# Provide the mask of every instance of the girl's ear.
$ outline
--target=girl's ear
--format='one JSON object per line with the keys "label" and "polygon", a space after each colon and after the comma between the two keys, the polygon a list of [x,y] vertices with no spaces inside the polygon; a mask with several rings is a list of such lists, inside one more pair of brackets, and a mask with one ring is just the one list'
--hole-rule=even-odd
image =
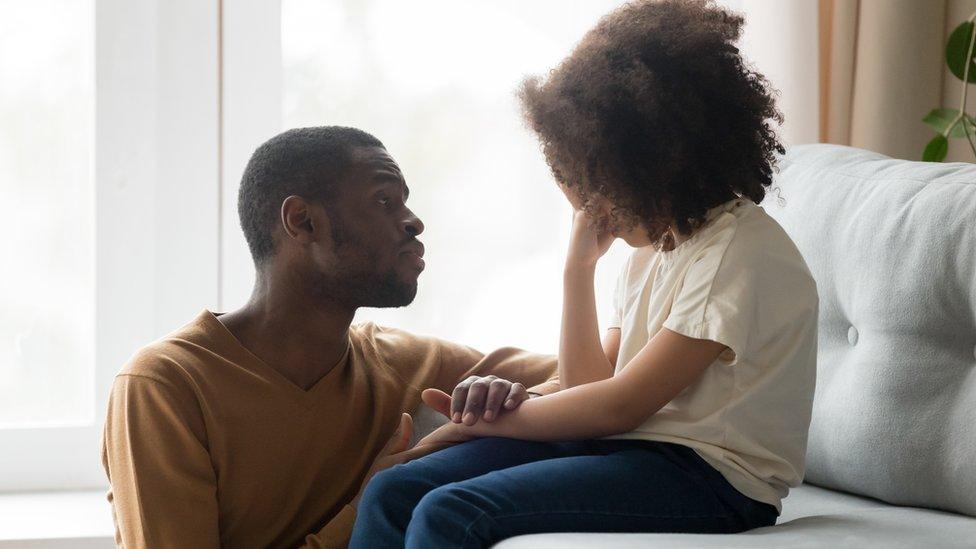
{"label": "girl's ear", "polygon": [[595,213],[604,218],[610,218],[612,214],[613,206],[609,200],[601,196],[597,196],[591,200],[595,209]]}

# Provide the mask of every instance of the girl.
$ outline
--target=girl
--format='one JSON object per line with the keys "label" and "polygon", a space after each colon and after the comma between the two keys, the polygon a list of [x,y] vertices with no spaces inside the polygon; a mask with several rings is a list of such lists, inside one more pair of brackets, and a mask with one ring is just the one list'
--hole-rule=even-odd
{"label": "girl", "polygon": [[[704,0],[631,2],[606,16],[546,79],[527,79],[520,92],[527,121],[538,134],[557,183],[577,210],[564,272],[564,301],[559,354],[560,392],[532,399],[488,422],[467,413],[431,434],[419,444],[463,443],[378,474],[364,491],[351,547],[483,547],[514,535],[547,532],[671,532],[732,533],[774,524],[787,489],[801,483],[815,377],[818,299],[814,282],[799,252],[781,227],[758,206],[772,181],[774,154],[784,152],[769,122],[781,120],[766,79],[746,66],[734,44],[742,31],[743,19]],[[595,265],[616,237],[636,248],[618,279],[614,316],[600,345],[593,285]],[[428,389],[424,400],[443,411],[449,406],[450,396]]]}

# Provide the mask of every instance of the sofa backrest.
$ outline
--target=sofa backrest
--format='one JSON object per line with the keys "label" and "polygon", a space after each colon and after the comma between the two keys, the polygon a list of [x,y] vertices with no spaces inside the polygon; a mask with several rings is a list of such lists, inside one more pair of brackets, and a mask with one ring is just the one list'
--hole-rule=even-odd
{"label": "sofa backrest", "polygon": [[792,237],[816,278],[820,300],[818,378],[808,445],[806,480],[813,484],[876,498],[894,504],[929,507],[976,515],[976,165],[963,163],[941,164],[895,160],[873,152],[846,147],[820,144],[793,147],[781,161],[776,186],[762,205]]}

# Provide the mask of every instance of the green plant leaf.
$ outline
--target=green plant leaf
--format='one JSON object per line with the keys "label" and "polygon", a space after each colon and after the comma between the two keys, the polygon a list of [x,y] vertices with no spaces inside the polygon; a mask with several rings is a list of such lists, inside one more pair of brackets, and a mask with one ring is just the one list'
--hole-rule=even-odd
{"label": "green plant leaf", "polygon": [[938,135],[929,142],[924,150],[922,160],[929,162],[940,162],[944,160],[948,151],[948,141],[946,137],[940,134]]}
{"label": "green plant leaf", "polygon": [[[955,109],[938,108],[933,110],[921,120],[940,134],[944,134],[950,123],[955,120],[959,113],[959,110]],[[967,115],[955,125],[949,135],[950,138],[961,138],[965,137],[965,129],[963,125],[965,122],[972,131],[976,132],[976,123],[971,116]]]}
{"label": "green plant leaf", "polygon": [[[951,34],[946,46],[946,62],[951,72],[962,81],[967,61],[970,65],[968,79],[968,83],[976,82],[976,63],[973,59],[976,55],[968,57],[971,36],[974,26],[973,22],[966,21],[958,26]],[[973,52],[976,53],[976,47]]]}

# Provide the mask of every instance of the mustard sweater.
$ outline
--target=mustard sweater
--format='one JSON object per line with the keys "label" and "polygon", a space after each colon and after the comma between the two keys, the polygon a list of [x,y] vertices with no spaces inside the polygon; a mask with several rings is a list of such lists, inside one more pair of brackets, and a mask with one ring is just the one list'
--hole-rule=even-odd
{"label": "mustard sweater", "polygon": [[126,547],[345,547],[356,515],[349,503],[356,494],[371,463],[395,430],[401,412],[415,412],[420,404],[420,391],[431,386],[448,392],[469,375],[493,375],[520,382],[543,394],[558,390],[555,359],[506,347],[486,355],[468,347],[367,323],[351,326],[348,354],[307,392],[301,389],[244,348],[213,314],[206,310],[187,326],[139,351],[117,376],[113,385],[103,439],[102,461],[112,487],[107,495],[113,509],[117,543]]}

